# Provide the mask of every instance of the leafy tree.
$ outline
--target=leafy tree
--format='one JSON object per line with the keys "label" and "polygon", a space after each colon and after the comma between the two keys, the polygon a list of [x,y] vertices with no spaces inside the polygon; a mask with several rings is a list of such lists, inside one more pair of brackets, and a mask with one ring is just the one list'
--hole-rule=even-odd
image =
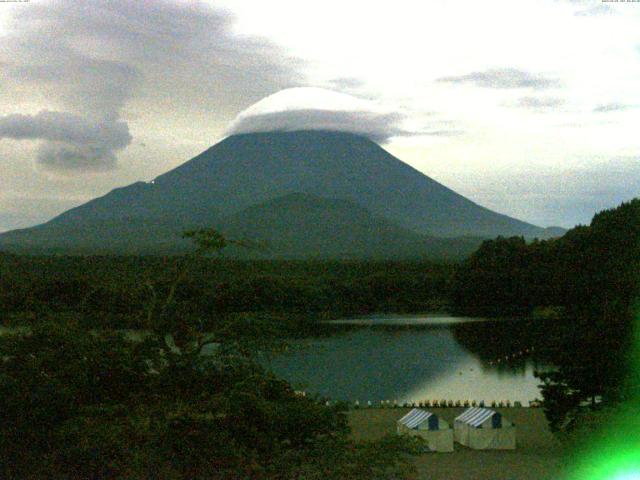
{"label": "leafy tree", "polygon": [[639,385],[632,359],[635,352],[634,337],[636,300],[640,283],[640,199],[597,214],[589,227],[579,229],[560,241],[563,249],[570,252],[560,267],[572,273],[565,277],[568,300],[566,305],[567,313],[575,319],[570,325],[567,321],[561,331],[560,341],[552,350],[552,359],[559,368],[556,372],[542,374],[547,411],[553,426],[572,428],[583,416],[582,409],[595,410],[639,396]]}
{"label": "leafy tree", "polygon": [[526,244],[523,237],[504,238],[499,236],[496,240],[486,241],[480,247],[456,272],[452,288],[452,297],[454,308],[464,313],[488,315],[522,315],[530,313],[536,302],[533,293],[545,284],[545,278],[539,278],[533,267],[536,263],[535,253],[541,248],[538,243],[534,248]]}

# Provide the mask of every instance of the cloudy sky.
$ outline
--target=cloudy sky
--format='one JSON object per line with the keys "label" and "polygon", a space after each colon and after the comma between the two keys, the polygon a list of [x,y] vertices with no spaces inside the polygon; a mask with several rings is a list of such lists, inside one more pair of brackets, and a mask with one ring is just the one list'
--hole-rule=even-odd
{"label": "cloudy sky", "polygon": [[[23,3],[0,2],[0,231],[38,223],[113,188],[139,180],[148,180],[182,163],[230,133],[281,122],[370,125],[362,132],[383,143],[386,149],[424,173],[485,206],[542,226],[587,223],[595,212],[640,194],[640,2],[602,2],[598,0],[494,0],[354,2],[328,0],[313,3],[288,0],[221,0],[216,2],[31,0]],[[253,105],[283,89],[313,87],[289,91]]]}

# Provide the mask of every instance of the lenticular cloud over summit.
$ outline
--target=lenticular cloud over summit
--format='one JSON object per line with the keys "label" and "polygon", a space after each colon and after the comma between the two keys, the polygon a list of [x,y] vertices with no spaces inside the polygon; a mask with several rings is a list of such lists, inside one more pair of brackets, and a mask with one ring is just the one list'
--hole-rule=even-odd
{"label": "lenticular cloud over summit", "polygon": [[227,131],[229,135],[248,133],[308,130],[323,130],[348,132],[365,136],[374,141],[382,143],[394,136],[406,134],[399,125],[402,120],[402,115],[388,110],[374,102],[324,89],[318,88],[303,87],[282,90],[263,99],[241,112],[234,120]]}

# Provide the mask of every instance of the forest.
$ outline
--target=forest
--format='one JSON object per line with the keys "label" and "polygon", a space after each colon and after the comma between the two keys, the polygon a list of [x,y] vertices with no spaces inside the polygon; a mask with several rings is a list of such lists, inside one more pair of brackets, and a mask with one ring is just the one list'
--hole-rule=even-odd
{"label": "forest", "polygon": [[539,373],[547,416],[553,430],[568,431],[584,422],[585,417],[632,399],[640,399],[639,356],[638,348],[634,342],[639,327],[636,322],[640,281],[640,198],[611,209],[596,214],[589,226],[577,226],[558,239],[528,243],[521,238],[500,238],[486,242],[457,269],[451,284],[450,303],[457,312],[495,316],[514,315],[547,318],[542,330],[537,322],[527,323],[530,334],[537,337],[548,361],[557,368]]}
{"label": "forest", "polygon": [[[257,352],[282,348],[276,339],[283,331],[273,332],[265,322],[244,322],[238,317],[205,332],[204,324],[193,320],[205,311],[184,309],[189,297],[177,288],[189,279],[203,279],[212,273],[205,254],[221,250],[229,241],[213,230],[187,232],[197,249],[179,259],[142,261],[143,268],[155,268],[154,274],[167,270],[165,281],[149,280],[140,287],[131,275],[134,259],[122,259],[102,277],[110,286],[118,282],[117,297],[99,297],[103,303],[90,298],[97,290],[89,273],[104,265],[94,259],[4,258],[3,282],[5,312],[18,311],[29,314],[28,330],[14,330],[0,337],[0,477],[11,479],[103,479],[107,478],[202,479],[306,479],[407,478],[412,469],[406,458],[422,448],[419,441],[394,437],[356,443],[350,438],[344,404],[328,406],[315,397],[300,396],[285,382],[264,369],[256,360]],[[109,314],[118,313],[127,327],[135,317],[146,330],[136,341],[111,325],[85,322],[99,312],[97,305],[107,306]],[[123,299],[135,298],[116,311],[112,309]],[[142,301],[136,288],[147,289],[148,298]],[[207,344],[215,347],[212,354],[200,354]],[[44,280],[58,277],[64,267],[61,284]],[[23,289],[11,288],[16,279],[29,279],[16,284]],[[10,291],[22,292],[12,297]]]}
{"label": "forest", "polygon": [[[0,319],[13,333],[0,336],[0,477],[5,478],[157,478],[161,479],[410,478],[408,456],[420,450],[419,442],[390,438],[364,444],[350,440],[344,405],[326,406],[316,398],[298,396],[286,382],[274,376],[255,360],[257,351],[280,350],[282,337],[331,333],[321,319],[375,312],[419,312],[445,310],[470,315],[522,318],[512,339],[534,344],[554,368],[539,372],[545,412],[552,429],[562,436],[591,423],[603,424],[607,410],[638,396],[638,353],[633,344],[640,252],[640,199],[597,214],[589,226],[578,226],[559,239],[529,242],[519,237],[488,240],[470,257],[458,265],[421,262],[306,262],[232,261],[218,255],[230,241],[212,230],[189,232],[194,252],[177,257],[85,257],[0,255]],[[477,352],[491,358],[492,332],[480,337],[459,329],[456,337]],[[127,338],[125,328],[144,331],[138,342]],[[203,347],[214,344],[214,355],[201,356]]]}
{"label": "forest", "polygon": [[[190,316],[205,329],[211,329],[219,318],[231,315],[272,316],[280,323],[293,322],[299,326],[306,319],[328,318],[376,312],[419,312],[443,310],[447,301],[447,289],[454,270],[453,265],[424,262],[308,261],[238,261],[215,257],[202,257],[189,270],[189,275],[181,280],[175,292],[175,308],[181,315]],[[0,258],[0,315],[5,326],[30,325],[46,316],[71,318],[87,327],[98,328],[142,328],[148,304],[153,297],[167,295],[183,257],[86,256],[22,256],[3,254]]]}

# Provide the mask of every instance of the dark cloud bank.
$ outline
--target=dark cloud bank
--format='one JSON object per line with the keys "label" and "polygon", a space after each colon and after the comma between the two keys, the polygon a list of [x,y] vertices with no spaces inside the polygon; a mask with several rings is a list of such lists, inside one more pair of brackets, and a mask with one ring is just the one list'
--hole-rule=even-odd
{"label": "dark cloud bank", "polygon": [[11,89],[31,87],[36,91],[46,91],[51,110],[32,115],[0,115],[0,138],[41,141],[36,161],[44,167],[69,171],[91,171],[109,169],[117,166],[116,155],[132,141],[127,123],[122,117],[123,106],[135,96],[147,102],[166,102],[173,107],[216,108],[211,114],[230,115],[270,93],[297,83],[296,62],[285,58],[282,53],[266,41],[235,36],[230,29],[234,19],[227,13],[197,2],[186,3],[151,0],[137,2],[88,0],[81,2],[65,0],[41,4],[33,3],[14,18],[14,30],[0,48],[0,63],[5,74],[5,98],[10,99]]}

